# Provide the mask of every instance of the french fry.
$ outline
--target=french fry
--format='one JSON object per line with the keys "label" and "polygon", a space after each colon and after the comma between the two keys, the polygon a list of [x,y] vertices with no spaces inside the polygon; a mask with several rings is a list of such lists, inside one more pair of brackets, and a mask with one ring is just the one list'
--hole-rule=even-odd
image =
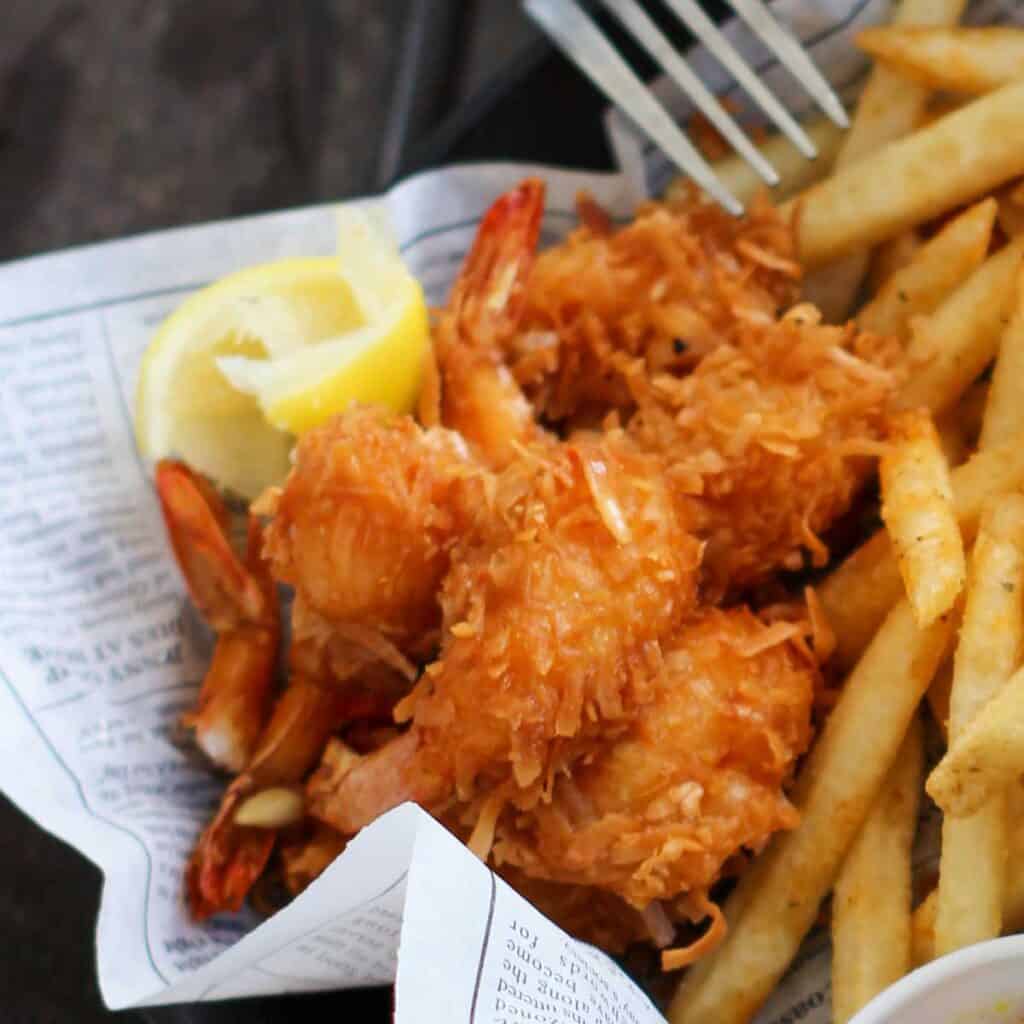
{"label": "french fry", "polygon": [[879,244],[872,253],[867,279],[867,284],[871,294],[876,295],[891,277],[895,273],[909,264],[924,243],[920,232],[916,229],[908,229],[893,238]]}
{"label": "french fry", "polygon": [[917,824],[918,803],[923,767],[923,746],[921,724],[915,717],[882,790],[845,859],[834,889],[832,905],[832,1018],[835,1024],[845,1024],[872,998],[911,969],[911,851]]}
{"label": "french fry", "polygon": [[[948,725],[949,741],[954,744],[974,717],[996,695],[1019,663],[1024,645],[1024,497],[1014,494],[1001,498],[985,511],[972,555],[969,582],[959,642],[955,656]],[[946,818],[943,824],[935,940],[937,956],[999,935],[1002,928],[1003,892],[1006,863],[1006,802],[1003,792],[997,792],[970,817]]]}
{"label": "french fry", "polygon": [[[837,646],[832,659],[844,671],[854,664],[902,593],[902,582],[889,539],[884,531],[879,531],[854,552],[816,588],[828,621],[836,634]],[[1024,484],[1024,435],[1018,435],[1016,439],[979,452],[951,473],[954,507],[965,543],[970,543],[976,534],[983,505],[993,497],[1010,492]]]}
{"label": "french fry", "polygon": [[[774,168],[779,176],[779,183],[768,191],[773,202],[779,203],[812,184],[829,172],[845,132],[825,116],[806,119],[801,125],[819,150],[816,160],[808,160],[783,133],[772,134],[756,147]],[[730,155],[714,163],[714,172],[724,186],[745,205],[765,187],[764,181],[751,167],[748,162],[738,155]],[[689,179],[682,176],[672,180],[666,191],[665,199],[670,202],[681,195],[689,185]]]}
{"label": "french fry", "polygon": [[951,615],[924,629],[918,628],[908,603],[902,600],[891,612],[849,678],[798,778],[793,799],[802,817],[796,830],[778,835],[737,885],[724,910],[731,929],[721,945],[687,974],[668,1010],[671,1024],[745,1024],[775,986],[816,917],[821,902],[833,884],[843,858],[881,788],[935,670],[947,650],[952,628]]}
{"label": "french fry", "polygon": [[924,965],[935,958],[935,923],[938,893],[937,888],[932,890],[913,912],[911,926],[911,961],[915,968]]}
{"label": "french fry", "polygon": [[1008,186],[1005,186],[997,192],[995,197],[998,205],[997,220],[1001,230],[1009,238],[1013,238],[1024,232],[1024,185],[1020,182],[1015,182]]}
{"label": "french fry", "polygon": [[906,265],[893,273],[871,301],[858,313],[857,322],[862,329],[878,333],[895,335],[905,341],[909,339],[911,318],[932,313],[949,294],[966,280],[984,261],[992,235],[996,212],[996,200],[989,198],[977,203],[951,221],[937,234],[917,250]]}
{"label": "french fry", "polygon": [[1014,284],[1024,259],[1024,240],[1024,236],[1015,239],[984,262],[926,318],[915,323],[906,353],[912,373],[900,397],[907,408],[925,407],[937,414],[953,406],[996,355],[1014,296]]}
{"label": "french fry", "polygon": [[927,626],[951,609],[959,596],[967,575],[962,539],[954,508],[950,474],[935,427],[927,413],[905,412],[896,417],[893,424],[893,442],[881,459],[882,516],[891,538],[895,555],[911,606],[920,625]]}
{"label": "french fry", "polygon": [[784,204],[780,210],[794,219],[799,259],[810,270],[875,244],[987,194],[996,187],[1024,173],[1024,150],[1019,141],[1024,129],[1024,81],[1004,87],[842,169]]}
{"label": "french fry", "polygon": [[966,727],[959,738],[954,738],[946,754],[929,776],[926,787],[929,794],[948,816],[965,817],[974,813],[994,794],[1005,788],[1024,772],[1024,669],[1018,669],[1001,690]]}
{"label": "french fry", "polygon": [[995,26],[979,28],[937,28],[896,25],[867,28],[858,33],[855,42],[858,47],[905,78],[936,90],[977,94],[987,93],[1024,77],[1024,30],[1007,27]]}
{"label": "french fry", "polygon": [[[1007,867],[1005,882],[1002,918],[1002,934],[1011,934],[1024,930],[1024,787],[1019,783],[1011,786],[1007,794],[1009,829]],[[912,958],[915,968],[935,958],[935,926],[938,898],[938,891],[936,887],[915,910],[912,919]]]}
{"label": "french fry", "polygon": [[1024,427],[1024,402],[1021,395],[1021,383],[1024,379],[1024,267],[1017,275],[1015,301],[1011,317],[1003,332],[990,385],[989,399],[985,409],[979,445],[986,447],[998,444],[1019,433]]}
{"label": "french fry", "polygon": [[[835,160],[835,170],[846,168],[891,142],[906,136],[919,125],[927,104],[930,90],[895,74],[883,67],[874,67],[861,92],[851,124]],[[859,252],[852,253],[840,262],[808,274],[804,282],[803,296],[820,309],[826,323],[840,323],[846,319],[858,294],[870,261],[870,251],[866,248]],[[954,25],[965,7],[965,0],[903,0],[894,12],[893,23],[904,25]]]}

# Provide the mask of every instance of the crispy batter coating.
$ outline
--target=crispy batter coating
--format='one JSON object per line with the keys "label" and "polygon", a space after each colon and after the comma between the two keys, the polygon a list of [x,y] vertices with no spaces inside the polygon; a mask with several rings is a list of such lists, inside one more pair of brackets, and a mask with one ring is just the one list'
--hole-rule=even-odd
{"label": "crispy batter coating", "polygon": [[803,629],[799,623],[765,624],[746,608],[705,610],[666,644],[663,668],[656,677],[654,699],[640,709],[628,733],[556,781],[553,800],[525,813],[508,810],[498,826],[493,852],[497,863],[510,863],[532,877],[591,886],[619,895],[639,911],[655,900],[672,900],[682,894],[706,894],[732,859],[743,851],[759,851],[775,831],[794,827],[799,818],[781,790],[811,738],[810,706],[819,677],[803,646],[790,642]]}
{"label": "crispy batter coating", "polygon": [[757,582],[778,570],[803,568],[805,551],[810,550],[815,565],[823,565],[828,553],[818,536],[846,510],[873,463],[864,456],[879,454],[899,376],[896,366],[900,354],[895,340],[856,332],[854,327],[821,326],[813,309],[801,305],[779,321],[749,327],[741,341],[717,348],[687,376],[633,374],[630,379],[640,409],[627,426],[630,434],[644,449],[661,453],[672,487],[693,496],[697,533],[708,541],[705,562],[710,597]]}
{"label": "crispy batter coating", "polygon": [[681,373],[692,369],[702,357],[724,344],[734,343],[753,325],[767,323],[796,298],[799,276],[790,229],[767,203],[755,202],[745,218],[734,218],[716,205],[693,197],[675,207],[653,202],[640,209],[631,223],[615,229],[589,199],[580,203],[583,224],[562,243],[540,254],[528,279],[520,331],[504,340],[509,364],[539,414],[549,421],[563,421],[591,411],[629,410],[633,400],[622,374],[631,361],[639,360],[647,373]]}
{"label": "crispy batter coating", "polygon": [[648,698],[649,679],[660,663],[659,639],[693,608],[700,550],[659,478],[656,464],[619,435],[580,438],[569,444],[528,454],[501,475],[489,512],[458,549],[442,589],[445,634],[441,657],[427,672],[409,701],[424,760],[450,779],[464,801],[481,790],[515,781],[514,801],[528,802],[580,748],[604,737]]}
{"label": "crispy batter coating", "polygon": [[651,697],[651,682],[661,665],[660,639],[694,608],[700,548],[660,480],[657,462],[639,452],[621,433],[529,450],[499,476],[473,527],[457,546],[440,595],[445,617],[440,659],[428,667],[398,716],[412,718],[412,728],[406,736],[357,764],[336,758],[313,777],[309,789],[311,812],[341,831],[350,834],[411,794],[437,808],[453,797],[468,803],[498,793],[522,807],[534,804],[549,787],[557,773],[628,725],[631,714]]}
{"label": "crispy batter coating", "polygon": [[276,579],[292,585],[308,607],[332,625],[373,631],[411,657],[428,653],[436,643],[441,614],[437,594],[448,565],[451,547],[473,502],[467,492],[478,473],[458,435],[439,429],[423,430],[407,417],[393,417],[382,410],[353,409],[304,436],[296,447],[293,467],[281,491],[261,499],[259,511],[271,514],[264,549]]}

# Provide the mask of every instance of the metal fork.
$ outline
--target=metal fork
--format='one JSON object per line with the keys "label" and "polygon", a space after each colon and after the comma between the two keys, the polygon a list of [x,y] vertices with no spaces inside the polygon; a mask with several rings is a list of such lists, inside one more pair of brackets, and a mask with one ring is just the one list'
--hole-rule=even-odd
{"label": "metal fork", "polygon": [[[731,213],[740,215],[744,207],[716,177],[713,169],[576,0],[523,0],[525,10],[565,54],[686,174]],[[738,125],[687,64],[637,0],[600,0],[723,136],[769,186],[778,183],[778,175]],[[695,0],[662,0],[731,74],[763,111],[809,160],[818,154],[809,136],[768,89]],[[774,19],[761,0],[728,0],[730,6],[804,87],[820,108],[843,129],[849,125],[842,103],[796,39]]]}

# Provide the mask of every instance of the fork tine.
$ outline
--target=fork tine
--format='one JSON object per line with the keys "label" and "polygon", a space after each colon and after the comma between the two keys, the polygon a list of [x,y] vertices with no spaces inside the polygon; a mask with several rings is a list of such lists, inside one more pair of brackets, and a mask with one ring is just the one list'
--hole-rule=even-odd
{"label": "fork tine", "polygon": [[524,8],[566,55],[666,153],[678,167],[733,215],[742,215],[743,206],[719,181],[708,164],[598,28],[574,0],[524,0]]}
{"label": "fork tine", "polygon": [[676,51],[670,42],[635,0],[600,0],[604,4],[690,98],[711,123],[768,185],[778,184],[779,178],[773,167],[756,148],[739,126]]}
{"label": "fork tine", "polygon": [[780,25],[761,0],[728,0],[729,4],[801,83],[830,119],[842,128],[849,127],[849,118],[841,102],[801,45],[789,32]]}
{"label": "fork tine", "polygon": [[746,92],[804,156],[811,160],[818,155],[817,147],[801,126],[760,80],[696,0],[662,0],[665,4],[690,30],[743,88]]}

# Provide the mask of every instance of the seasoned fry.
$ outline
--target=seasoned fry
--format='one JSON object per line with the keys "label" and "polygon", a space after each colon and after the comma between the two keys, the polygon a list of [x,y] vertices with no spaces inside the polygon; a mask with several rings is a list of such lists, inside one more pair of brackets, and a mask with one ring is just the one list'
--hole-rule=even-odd
{"label": "seasoned fry", "polygon": [[949,471],[934,425],[926,414],[908,412],[898,416],[893,425],[894,443],[881,459],[882,517],[886,524],[911,606],[920,625],[927,626],[952,608],[962,590],[966,572],[963,544],[955,513]]}
{"label": "seasoned fry", "polygon": [[[1011,786],[1007,794],[1008,823],[1008,851],[1002,913],[1002,934],[1011,934],[1024,930],[1024,786],[1018,783]],[[939,889],[935,888],[915,910],[912,919],[912,958],[915,968],[935,958],[935,923]]]}
{"label": "seasoned fry", "polygon": [[935,414],[953,406],[995,356],[1014,295],[1014,284],[1024,259],[1024,237],[1019,237],[991,256],[928,317],[915,325],[907,352],[912,374],[903,390],[902,400],[908,408],[928,407]]}
{"label": "seasoned fry", "polygon": [[[951,742],[955,743],[978,712],[997,694],[1019,662],[1024,641],[1024,496],[1007,495],[985,511],[971,560],[970,578],[958,648],[955,656],[948,729]],[[935,938],[937,956],[1000,935],[1006,855],[1006,811],[1004,795],[998,792],[973,815],[963,818],[946,818],[943,825],[938,904]]]}
{"label": "seasoned fry", "polygon": [[919,702],[947,648],[953,625],[948,617],[923,630],[916,625],[909,604],[903,600],[891,613],[844,686],[842,693],[800,775],[793,797],[802,819],[796,830],[779,836],[742,879],[724,909],[731,930],[720,947],[686,976],[667,1013],[672,1024],[745,1024],[774,987],[814,921],[820,903],[832,885],[845,854],[869,810],[900,747]]}
{"label": "seasoned fry", "polygon": [[1024,427],[1024,402],[1021,395],[1021,383],[1024,379],[1024,267],[1016,279],[1016,296],[1012,315],[1003,332],[990,386],[989,399],[985,409],[979,444],[984,447],[990,447],[1018,434]]}
{"label": "seasoned fry", "polygon": [[[929,90],[896,74],[884,67],[874,67],[861,93],[852,122],[835,160],[835,170],[846,168],[890,143],[907,135],[919,125],[927,105]],[[804,296],[821,310],[826,323],[839,323],[847,318],[859,291],[870,260],[870,250],[865,249],[806,278]],[[902,25],[951,25],[956,23],[965,5],[964,0],[903,0],[894,14],[894,23]]]}
{"label": "seasoned fry", "polygon": [[962,284],[983,262],[989,246],[996,214],[996,201],[988,198],[977,203],[943,227],[941,231],[916,251],[907,264],[893,273],[871,301],[858,313],[857,322],[863,329],[882,334],[894,334],[905,341],[909,339],[911,318],[932,313],[947,295]]}
{"label": "seasoned fry", "polygon": [[[779,183],[767,191],[774,203],[781,202],[820,179],[829,171],[845,133],[827,117],[819,116],[806,119],[802,126],[819,150],[816,160],[807,160],[783,133],[772,134],[756,146],[779,174]],[[733,154],[714,162],[714,172],[724,186],[744,204],[765,188],[764,181],[741,156]],[[664,197],[667,202],[677,202],[691,187],[689,179],[681,175],[669,184]]]}
{"label": "seasoned fry", "polygon": [[1024,773],[1024,669],[1018,669],[1001,690],[965,728],[959,739],[954,739],[948,751],[930,775],[926,787],[929,794],[948,816],[962,817],[973,814],[992,796]]}
{"label": "seasoned fry", "polygon": [[917,823],[917,813],[923,764],[922,723],[914,718],[883,789],[845,859],[834,889],[832,908],[832,1007],[834,1024],[843,1024],[884,988],[898,980],[911,968],[911,851]]}
{"label": "seasoned fry", "polygon": [[821,266],[979,198],[1001,184],[1024,173],[1024,148],[1018,143],[1024,127],[1024,83],[1016,83],[988,95],[841,170],[783,205],[782,212],[795,218],[798,255],[806,269]]}
{"label": "seasoned fry", "polygon": [[1024,77],[1024,31],[1010,27],[953,28],[914,27],[896,24],[863,29],[854,40],[857,46],[905,78],[937,90],[978,94],[989,92]]}
{"label": "seasoned fry", "polygon": [[[879,531],[852,554],[818,587],[818,595],[837,639],[834,662],[843,670],[854,664],[902,592],[901,580],[889,540],[884,531]],[[976,533],[983,505],[994,496],[1007,493],[1024,484],[1024,435],[1019,435],[1014,440],[978,453],[951,473],[954,506],[964,541],[969,544]]]}

